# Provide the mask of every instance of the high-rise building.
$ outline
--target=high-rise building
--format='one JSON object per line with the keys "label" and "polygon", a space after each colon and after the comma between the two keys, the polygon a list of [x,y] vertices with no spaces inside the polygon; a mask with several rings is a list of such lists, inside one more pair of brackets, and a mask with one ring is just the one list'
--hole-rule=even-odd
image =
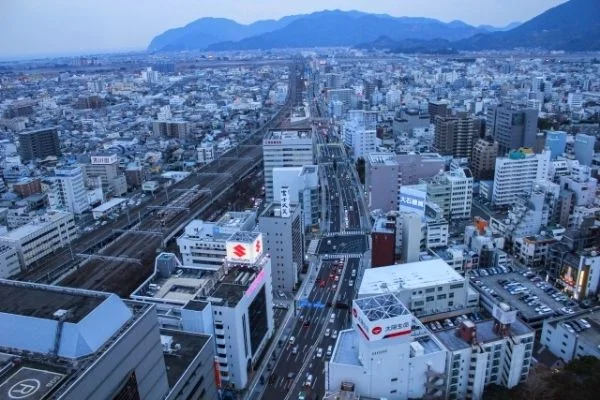
{"label": "high-rise building", "polygon": [[352,149],[352,155],[355,160],[362,158],[366,158],[371,153],[376,151],[376,122],[377,113],[360,110],[353,110],[349,112],[347,120],[343,122],[342,131],[342,138],[345,145]]}
{"label": "high-rise building", "polygon": [[567,139],[567,133],[563,131],[546,131],[545,134],[545,146],[550,150],[551,156],[551,160],[555,160],[558,156],[562,156],[565,151]]}
{"label": "high-rise building", "polygon": [[303,223],[305,230],[313,229],[317,229],[319,225],[320,215],[319,180],[318,165],[307,165],[309,166],[297,167],[273,168],[274,202],[281,202],[281,189],[285,187],[288,189],[290,204],[299,204],[302,213]]}
{"label": "high-rise building", "polygon": [[0,323],[3,329],[0,339],[0,346],[9,357],[20,361],[6,364],[7,368],[0,379],[0,398],[50,398],[68,400],[93,399],[166,399],[170,392],[168,378],[155,308],[148,304],[122,300],[117,295],[76,289],[3,280],[0,284]]}
{"label": "high-rise building", "polygon": [[524,147],[533,148],[536,142],[538,109],[518,108],[508,105],[490,106],[487,111],[486,122],[487,135],[492,136],[499,146],[499,155],[504,155],[511,150],[515,150]]}
{"label": "high-rise building", "polygon": [[417,154],[414,153],[410,154],[402,154],[397,156],[399,175],[399,179],[400,185],[411,185],[418,184],[421,179],[431,178],[445,169],[445,161],[443,157],[436,153],[423,153]]}
{"label": "high-rise building", "polygon": [[593,158],[594,158],[595,150],[596,137],[594,136],[580,133],[575,136],[574,151],[575,158],[582,164],[587,166],[591,166]]}
{"label": "high-rise building", "polygon": [[259,217],[258,229],[263,235],[263,243],[265,250],[271,257],[272,284],[273,290],[290,292],[296,288],[304,260],[304,232],[300,207],[296,204],[288,204],[289,211],[285,214],[285,203],[270,203]]}
{"label": "high-rise building", "polygon": [[391,265],[395,263],[396,245],[395,237],[396,235],[396,223],[395,218],[389,217],[382,217],[375,220],[371,232],[372,249],[371,252],[371,268]]}
{"label": "high-rise building", "polygon": [[476,120],[465,113],[457,113],[457,116],[443,116],[437,115],[434,120],[435,126],[434,148],[442,155],[450,155],[456,158],[470,158],[473,146],[473,142],[478,136],[479,132]]}
{"label": "high-rise building", "polygon": [[539,154],[535,154],[528,149],[518,149],[520,150],[511,151],[508,157],[501,157],[496,160],[492,199],[493,205],[512,205],[518,198],[531,192],[534,182],[546,180],[548,178],[550,162],[550,152],[546,150]]}
{"label": "high-rise building", "polygon": [[113,196],[121,196],[127,192],[127,178],[119,169],[119,159],[117,153],[99,152],[91,155],[89,164],[81,164],[87,182],[95,181],[98,178],[100,178],[104,193],[110,194]]}
{"label": "high-rise building", "polygon": [[307,129],[299,129],[295,130],[277,130],[269,131],[265,136],[263,140],[263,157],[264,167],[265,189],[266,198],[267,202],[273,202],[274,198],[273,175],[273,169],[277,167],[302,167],[306,165],[314,165],[315,157],[315,143],[311,130]]}
{"label": "high-rise building", "polygon": [[458,168],[450,171],[441,173],[433,178],[427,180],[427,200],[435,203],[442,209],[443,215],[446,219],[453,221],[456,219],[464,219],[470,217],[473,194],[473,178],[468,168]]}
{"label": "high-rise building", "polygon": [[326,83],[326,88],[329,89],[341,89],[342,85],[342,77],[340,74],[334,73],[327,73],[326,75],[325,73]]}
{"label": "high-rise building", "polygon": [[378,209],[384,212],[398,210],[399,188],[400,190],[399,179],[399,168],[396,153],[370,153],[366,159],[365,168],[365,185],[368,195],[368,204],[370,209],[374,210]]}
{"label": "high-rise building", "polygon": [[439,116],[443,118],[450,115],[451,111],[449,108],[449,102],[445,100],[441,100],[439,101],[430,101],[428,104],[428,112],[430,120],[430,123],[434,123],[435,119]]}
{"label": "high-rise building", "polygon": [[53,209],[60,210],[69,211],[75,214],[81,214],[90,209],[82,171],[78,166],[70,165],[72,166],[65,166],[55,169],[55,176],[48,178],[51,183],[48,197],[50,205]]}
{"label": "high-rise building", "polygon": [[356,97],[353,89],[332,89],[328,90],[329,104],[330,111],[335,102],[341,102],[341,115],[343,115],[353,108],[356,102]]}
{"label": "high-rise building", "polygon": [[470,163],[470,168],[474,179],[478,181],[481,180],[488,180],[493,179],[495,167],[496,158],[498,155],[498,144],[489,138],[484,139],[478,139],[473,148]]}
{"label": "high-rise building", "polygon": [[418,214],[413,212],[401,212],[402,222],[402,262],[407,263],[418,261],[420,252],[422,235],[421,226],[421,221],[422,217]]}
{"label": "high-rise building", "polygon": [[59,138],[57,128],[47,128],[39,130],[19,133],[19,154],[23,163],[34,159],[43,159],[50,156],[57,157],[61,155]]}
{"label": "high-rise building", "polygon": [[187,122],[183,121],[153,121],[153,133],[155,137],[170,138],[179,139],[181,140],[186,139],[188,132],[188,126]]}

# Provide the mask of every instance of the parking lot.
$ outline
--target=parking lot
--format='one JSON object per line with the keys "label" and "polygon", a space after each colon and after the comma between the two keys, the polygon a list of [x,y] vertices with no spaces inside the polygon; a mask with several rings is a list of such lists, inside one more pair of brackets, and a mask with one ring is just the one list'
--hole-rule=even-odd
{"label": "parking lot", "polygon": [[527,322],[535,321],[558,315],[570,314],[578,311],[577,303],[570,299],[563,293],[554,288],[533,272],[527,271],[517,271],[497,273],[499,271],[487,268],[471,274],[471,283],[485,296],[493,297],[497,301],[505,302],[514,309],[519,310],[523,319]]}
{"label": "parking lot", "polygon": [[466,312],[465,314],[450,318],[447,318],[425,323],[424,325],[429,328],[432,332],[436,332],[455,328],[459,326],[462,321],[469,320],[473,322],[479,322],[490,318],[485,312]]}

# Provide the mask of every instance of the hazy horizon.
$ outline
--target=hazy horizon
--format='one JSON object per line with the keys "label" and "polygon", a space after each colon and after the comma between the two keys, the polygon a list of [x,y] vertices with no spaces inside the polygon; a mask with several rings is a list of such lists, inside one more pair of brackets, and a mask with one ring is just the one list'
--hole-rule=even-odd
{"label": "hazy horizon", "polygon": [[0,42],[0,60],[17,59],[144,50],[153,37],[169,29],[183,26],[197,19],[205,17],[228,18],[244,24],[267,19],[278,19],[287,15],[306,14],[327,9],[356,10],[364,12],[400,16],[433,18],[445,22],[460,20],[471,25],[488,25],[503,27],[513,22],[525,22],[548,9],[565,2],[565,0],[457,0],[450,3],[446,0],[379,0],[372,2],[361,0],[313,0],[281,2],[258,0],[251,2],[239,0],[175,0],[169,3],[169,14],[165,15],[166,2],[158,0],[147,0],[142,3],[105,0],[99,3],[79,0],[3,0],[0,10],[0,36],[6,39]]}

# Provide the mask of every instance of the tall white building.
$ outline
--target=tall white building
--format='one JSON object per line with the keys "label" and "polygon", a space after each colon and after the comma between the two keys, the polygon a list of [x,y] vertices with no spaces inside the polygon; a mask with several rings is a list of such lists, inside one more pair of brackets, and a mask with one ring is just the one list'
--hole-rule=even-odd
{"label": "tall white building", "polygon": [[311,130],[299,130],[276,130],[268,132],[263,139],[263,151],[264,173],[266,199],[268,203],[274,201],[273,177],[273,169],[279,167],[302,167],[306,165],[314,165],[315,155],[315,143]]}
{"label": "tall white building", "polygon": [[348,119],[344,123],[342,129],[342,137],[345,145],[352,149],[352,155],[355,160],[359,158],[366,158],[371,153],[376,151],[376,113],[359,110],[353,110],[349,112]]}
{"label": "tall white building", "polygon": [[512,205],[517,199],[517,198],[531,192],[533,184],[537,181],[541,181],[548,178],[551,152],[546,150],[539,154],[535,154],[531,150],[525,149],[519,150],[510,152],[508,157],[497,158],[496,162],[493,187],[492,202],[495,205]]}
{"label": "tall white building", "polygon": [[471,214],[471,209],[473,194],[473,178],[469,168],[457,168],[450,171],[441,173],[435,177],[427,181],[427,200],[435,203],[442,209],[444,217],[449,220],[469,218]]}
{"label": "tall white building", "polygon": [[221,268],[226,256],[226,241],[235,233],[239,231],[251,231],[256,226],[256,212],[250,211],[242,212],[228,212],[221,217],[217,222],[208,222],[200,220],[193,220],[185,227],[184,232],[181,236],[177,238],[177,243],[182,257],[183,265],[190,266],[200,267],[208,269],[217,269]]}
{"label": "tall white building", "polygon": [[0,236],[0,243],[7,245],[13,248],[17,251],[22,268],[24,269],[34,262],[50,254],[59,248],[69,243],[77,237],[77,231],[74,219],[73,214],[65,212],[53,211],[42,216],[34,218],[32,221],[18,228],[8,232]]}
{"label": "tall white building", "polygon": [[297,167],[273,168],[274,202],[281,202],[281,188],[287,187],[289,195],[289,200],[291,204],[297,204],[301,207],[304,229],[318,228],[320,213],[319,178],[317,165],[307,165],[309,166]]}
{"label": "tall white building", "polygon": [[443,345],[415,318],[395,295],[388,293],[353,300],[352,311],[352,329],[340,332],[327,369],[325,390],[336,391],[345,384],[353,386],[355,391],[361,395],[392,400],[400,400],[415,398],[443,397],[445,385],[446,351]]}
{"label": "tall white building", "polygon": [[55,169],[55,176],[49,178],[51,183],[48,197],[50,205],[53,209],[73,212],[75,214],[80,214],[90,209],[88,201],[87,192],[85,187],[83,174],[81,169],[76,166],[65,166]]}

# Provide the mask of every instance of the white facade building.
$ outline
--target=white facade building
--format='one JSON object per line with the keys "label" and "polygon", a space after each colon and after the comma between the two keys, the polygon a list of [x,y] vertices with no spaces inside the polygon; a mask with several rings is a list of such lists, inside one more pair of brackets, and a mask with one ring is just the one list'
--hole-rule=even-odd
{"label": "white facade building", "polygon": [[317,164],[307,166],[297,167],[273,168],[273,176],[274,202],[281,202],[281,187],[287,187],[289,194],[289,200],[291,204],[298,204],[302,211],[303,224],[305,229],[309,229],[312,227],[318,227],[320,216],[319,179]]}
{"label": "white facade building", "polygon": [[542,181],[548,178],[551,152],[546,150],[539,154],[535,154],[529,150],[525,149],[521,149],[517,151],[511,151],[508,157],[501,157],[496,159],[495,173],[493,186],[492,203],[495,205],[509,205],[514,203],[517,198],[531,192],[533,184],[537,181]]}
{"label": "white facade building", "polygon": [[51,207],[57,210],[69,211],[75,214],[80,214],[90,209],[88,201],[87,194],[84,182],[84,178],[81,168],[74,166],[65,166],[55,169],[55,176],[48,178],[51,182],[48,199]]}
{"label": "white facade building", "polygon": [[556,356],[567,362],[579,357],[586,356],[600,357],[600,319],[596,312],[591,312],[586,314],[580,314],[576,316],[565,316],[554,319],[548,319],[544,321],[541,336],[541,344],[546,347]]}
{"label": "white facade building", "polygon": [[365,158],[371,153],[376,151],[376,113],[361,111],[363,110],[353,110],[349,112],[348,119],[344,123],[342,129],[342,138],[345,145],[352,149],[352,155],[355,160],[359,158]]}
{"label": "white facade building", "polygon": [[6,233],[0,237],[0,243],[7,245],[13,248],[17,251],[22,268],[24,269],[32,263],[44,257],[59,248],[71,242],[71,241],[78,236],[73,214],[65,212],[53,211],[42,216],[34,218],[32,221],[16,229]]}
{"label": "white facade building", "polygon": [[444,396],[446,352],[444,346],[413,316],[394,294],[382,294],[354,300],[352,308],[352,329],[340,332],[327,369],[326,382],[326,390],[338,390],[344,384],[352,384],[357,393],[366,396],[391,400],[400,400]]}
{"label": "white facade building", "polygon": [[12,277],[20,272],[20,267],[19,258],[17,252],[13,247],[4,244],[0,246],[0,279],[6,279]]}
{"label": "white facade building", "polygon": [[427,182],[427,200],[435,203],[442,209],[444,217],[449,220],[469,218],[471,214],[471,209],[473,194],[473,178],[469,169],[465,168],[457,168],[450,171],[441,173]]}
{"label": "white facade building", "polygon": [[202,164],[206,164],[214,161],[215,157],[215,147],[213,143],[203,143],[197,147],[197,157],[198,163]]}
{"label": "white facade building", "polygon": [[279,167],[302,167],[306,165],[314,165],[315,155],[315,147],[314,138],[311,130],[286,130],[282,131],[271,131],[266,134],[263,140],[263,154],[265,187],[266,199],[268,203],[274,201],[273,176],[273,169]]}

